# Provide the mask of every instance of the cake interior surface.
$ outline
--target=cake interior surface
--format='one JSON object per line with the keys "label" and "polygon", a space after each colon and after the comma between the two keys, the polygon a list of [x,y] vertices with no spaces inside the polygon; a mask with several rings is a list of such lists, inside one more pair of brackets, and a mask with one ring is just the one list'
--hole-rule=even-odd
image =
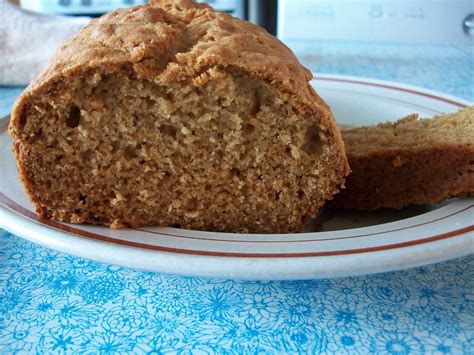
{"label": "cake interior surface", "polygon": [[406,117],[395,122],[390,122],[379,124],[375,126],[353,128],[342,131],[347,154],[360,155],[394,149],[418,149],[416,150],[428,149],[445,144],[452,144],[470,146],[474,145],[474,107],[467,107],[457,112],[449,114],[436,116],[431,118],[418,119],[418,114],[413,114]]}
{"label": "cake interior surface", "polygon": [[116,228],[149,225],[173,226],[191,229],[222,231],[230,229],[237,232],[296,232],[315,215],[324,202],[325,196],[334,192],[333,180],[341,162],[331,148],[331,134],[315,117],[296,110],[285,95],[260,78],[250,77],[242,71],[225,71],[215,68],[193,79],[192,85],[182,82],[162,84],[136,77],[132,68],[124,68],[113,73],[93,72],[69,77],[67,83],[50,87],[46,92],[33,98],[24,109],[20,139],[28,144],[17,145],[19,157],[27,163],[26,174],[33,183],[29,192],[37,206],[37,212],[43,217],[79,223],[103,224]]}

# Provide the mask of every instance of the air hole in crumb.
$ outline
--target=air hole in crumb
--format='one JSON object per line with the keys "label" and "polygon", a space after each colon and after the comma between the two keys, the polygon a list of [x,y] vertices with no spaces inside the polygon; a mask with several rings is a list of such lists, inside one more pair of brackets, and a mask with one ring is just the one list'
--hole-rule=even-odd
{"label": "air hole in crumb", "polygon": [[157,103],[156,101],[149,98],[144,98],[143,101],[147,109],[152,109]]}
{"label": "air hole in crumb", "polygon": [[210,184],[206,184],[205,186],[205,190],[208,191],[210,191],[212,189],[212,185]]}
{"label": "air hole in crumb", "polygon": [[322,149],[321,139],[319,135],[320,131],[318,127],[316,125],[312,125],[307,128],[307,129],[305,133],[305,140],[303,146],[300,148],[305,152],[310,155],[316,155],[321,153]]}
{"label": "air hole in crumb", "polygon": [[281,191],[277,191],[276,193],[275,191],[275,201],[278,201],[280,198]]}
{"label": "air hole in crumb", "polygon": [[35,139],[41,138],[43,133],[42,130],[41,126],[35,133]]}
{"label": "air hole in crumb", "polygon": [[85,151],[81,152],[81,156],[83,160],[88,161],[90,161],[92,157],[93,153],[91,149],[86,149]]}
{"label": "air hole in crumb", "polygon": [[249,109],[250,115],[255,115],[261,111],[261,100],[259,92],[256,90],[254,94],[250,99]]}
{"label": "air hole in crumb", "polygon": [[285,149],[285,151],[287,154],[291,154],[291,149],[288,145]]}
{"label": "air hole in crumb", "polygon": [[263,178],[263,176],[262,175],[258,175],[257,179],[258,177],[258,180],[262,180]]}
{"label": "air hole in crumb", "polygon": [[179,228],[177,229],[181,228],[181,225],[179,224],[173,224],[172,227],[175,228]]}
{"label": "air hole in crumb", "polygon": [[133,114],[133,126],[136,127],[138,123],[139,119],[138,115],[137,114]]}
{"label": "air hole in crumb", "polygon": [[86,197],[82,194],[80,194],[79,197],[79,201],[83,204],[87,203],[86,202]]}
{"label": "air hole in crumb", "polygon": [[191,198],[187,203],[186,209],[190,211],[193,211],[197,209],[198,203],[196,198]]}
{"label": "air hole in crumb", "polygon": [[172,126],[164,124],[159,127],[159,130],[163,135],[168,136],[174,138],[176,138],[176,128]]}
{"label": "air hole in crumb", "polygon": [[124,149],[124,154],[123,152],[124,157],[126,160],[130,160],[136,158],[138,156],[136,150],[132,147],[129,146]]}
{"label": "air hole in crumb", "polygon": [[66,119],[66,125],[71,128],[74,128],[78,126],[80,122],[81,114],[79,107],[75,106],[72,106]]}
{"label": "air hole in crumb", "polygon": [[19,121],[21,127],[25,126],[27,119],[27,115],[25,110],[23,110],[20,116]]}
{"label": "air hole in crumb", "polygon": [[218,150],[214,152],[215,158],[217,162],[219,162],[223,159],[224,155],[224,152],[223,154],[222,150]]}
{"label": "air hole in crumb", "polygon": [[242,131],[244,135],[251,135],[255,130],[255,126],[252,124],[248,123],[243,126]]}
{"label": "air hole in crumb", "polygon": [[115,153],[119,150],[120,146],[120,143],[118,142],[112,142],[111,147],[111,153]]}
{"label": "air hole in crumb", "polygon": [[236,168],[232,168],[230,171],[231,178],[232,177],[240,177],[240,170]]}
{"label": "air hole in crumb", "polygon": [[297,197],[299,198],[303,198],[304,194],[305,193],[301,190],[298,190],[297,193]]}

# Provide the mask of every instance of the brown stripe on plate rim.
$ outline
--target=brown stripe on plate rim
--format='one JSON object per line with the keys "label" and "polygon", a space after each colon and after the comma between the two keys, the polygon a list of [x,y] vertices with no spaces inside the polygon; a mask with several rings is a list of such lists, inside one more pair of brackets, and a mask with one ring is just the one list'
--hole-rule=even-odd
{"label": "brown stripe on plate rim", "polygon": [[[384,99],[391,102],[401,103],[408,106],[412,107],[415,109],[420,109],[425,110],[437,115],[444,113],[428,107],[412,103],[412,102],[407,101],[393,98],[389,98],[385,96],[368,93],[365,93],[362,95],[367,96],[371,96],[369,97],[381,100],[379,99]],[[324,90],[329,91],[334,91],[332,92],[351,94],[358,93],[355,91],[345,90],[337,88],[324,88]]]}
{"label": "brown stripe on plate rim", "polygon": [[235,243],[298,243],[315,242],[337,240],[353,239],[384,234],[413,228],[433,223],[453,216],[461,213],[474,207],[474,205],[470,205],[462,209],[452,213],[426,222],[415,224],[410,226],[377,232],[349,236],[343,237],[329,238],[297,240],[270,240],[240,239],[234,240],[205,238],[199,237],[185,236],[171,233],[150,231],[142,228],[130,228],[130,229],[156,235],[177,237],[185,239],[198,240],[211,241]]}
{"label": "brown stripe on plate rim", "polygon": [[466,105],[453,100],[447,99],[436,95],[420,92],[416,90],[404,88],[393,86],[387,84],[367,82],[351,79],[334,78],[321,76],[317,76],[313,79],[318,80],[341,82],[359,84],[369,86],[373,86],[378,87],[400,91],[410,93],[429,98],[438,100],[447,103],[454,105],[458,107],[462,108],[466,107]]}
{"label": "brown stripe on plate rim", "polygon": [[424,237],[416,240],[380,246],[346,250],[329,251],[321,252],[293,253],[245,253],[223,252],[215,252],[189,249],[185,249],[157,246],[136,242],[121,240],[74,228],[55,221],[40,219],[32,212],[17,204],[2,193],[0,193],[0,202],[22,215],[39,223],[65,232],[69,234],[110,243],[151,250],[174,253],[196,255],[207,256],[230,257],[265,258],[286,258],[309,257],[337,256],[381,251],[413,246],[450,238],[474,231],[474,225],[472,225],[459,229],[433,236]]}

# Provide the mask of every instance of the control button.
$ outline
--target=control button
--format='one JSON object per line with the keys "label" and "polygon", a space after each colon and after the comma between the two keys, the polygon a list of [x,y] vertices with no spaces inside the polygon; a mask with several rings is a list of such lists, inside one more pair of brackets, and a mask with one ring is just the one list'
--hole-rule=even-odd
{"label": "control button", "polygon": [[383,11],[381,7],[379,6],[373,5],[370,10],[369,13],[369,17],[374,18],[381,18],[383,15]]}
{"label": "control button", "polygon": [[463,29],[466,34],[470,36],[474,36],[474,14],[470,14],[464,19],[463,24]]}
{"label": "control button", "polygon": [[405,14],[405,18],[420,19],[424,18],[424,12],[422,8],[415,8],[410,10]]}
{"label": "control button", "polygon": [[334,9],[328,6],[321,5],[317,5],[310,9],[302,9],[298,12],[303,16],[312,16],[322,18],[330,18],[334,17],[335,11],[334,13]]}
{"label": "control button", "polygon": [[62,6],[70,6],[71,4],[71,0],[59,0],[59,4]]}
{"label": "control button", "polygon": [[134,0],[123,0],[124,4],[129,5],[133,5],[134,4]]}
{"label": "control button", "polygon": [[81,4],[84,6],[91,6],[92,2],[92,0],[81,0]]}

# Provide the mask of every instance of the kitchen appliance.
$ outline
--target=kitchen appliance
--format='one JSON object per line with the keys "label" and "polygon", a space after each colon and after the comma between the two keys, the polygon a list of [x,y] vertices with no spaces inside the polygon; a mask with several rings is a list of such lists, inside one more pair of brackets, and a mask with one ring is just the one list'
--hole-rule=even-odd
{"label": "kitchen appliance", "polygon": [[474,0],[369,0],[278,0],[277,36],[285,42],[292,43],[300,41],[325,40],[338,41],[357,41],[378,42],[376,41],[418,44],[448,44],[457,46],[472,45],[474,33]]}
{"label": "kitchen appliance", "polygon": [[[376,41],[406,43],[465,45],[472,44],[474,33],[474,1],[470,0],[206,0],[197,0],[201,2],[207,2],[216,9],[253,22],[265,28],[271,33],[275,34],[286,43],[294,43],[300,41],[322,40],[341,41]],[[44,13],[97,16],[117,8],[147,3],[149,0],[20,0],[21,6],[26,9]]]}

